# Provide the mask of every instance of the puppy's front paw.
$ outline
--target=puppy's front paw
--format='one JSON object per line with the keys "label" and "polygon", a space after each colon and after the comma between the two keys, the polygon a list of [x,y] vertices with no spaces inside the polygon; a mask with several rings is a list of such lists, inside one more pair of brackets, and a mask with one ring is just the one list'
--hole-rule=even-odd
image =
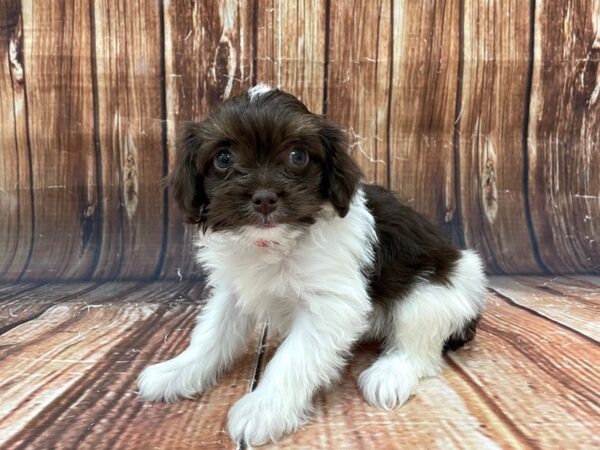
{"label": "puppy's front paw", "polygon": [[394,359],[389,359],[381,358],[375,362],[359,376],[359,385],[365,400],[372,406],[390,410],[405,403],[416,387],[418,383],[418,378],[411,367],[407,362]]}
{"label": "puppy's front paw", "polygon": [[304,420],[302,413],[296,412],[286,401],[271,393],[261,392],[260,388],[255,391],[247,394],[230,409],[228,416],[228,429],[230,437],[236,442],[244,441],[247,445],[258,446],[277,441],[285,434],[293,432],[303,424]]}
{"label": "puppy's front paw", "polygon": [[138,377],[139,395],[143,400],[172,402],[182,398],[192,398],[206,387],[201,369],[197,364],[187,363],[187,364],[175,358],[170,360],[146,367]]}

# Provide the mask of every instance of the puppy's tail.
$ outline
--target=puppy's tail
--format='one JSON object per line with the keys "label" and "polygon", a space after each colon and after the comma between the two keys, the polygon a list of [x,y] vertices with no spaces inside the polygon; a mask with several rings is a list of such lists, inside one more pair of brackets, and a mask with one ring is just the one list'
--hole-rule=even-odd
{"label": "puppy's tail", "polygon": [[462,329],[452,334],[446,341],[444,345],[443,352],[454,351],[458,349],[471,340],[475,337],[477,325],[480,319],[479,314],[477,317],[466,323]]}

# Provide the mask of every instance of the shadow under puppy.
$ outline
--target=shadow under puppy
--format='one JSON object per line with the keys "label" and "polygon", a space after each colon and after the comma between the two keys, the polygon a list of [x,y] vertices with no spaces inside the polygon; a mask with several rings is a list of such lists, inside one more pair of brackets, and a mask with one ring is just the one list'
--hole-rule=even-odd
{"label": "shadow under puppy", "polygon": [[191,397],[209,388],[242,351],[257,321],[267,320],[286,337],[266,368],[258,387],[238,401],[228,413],[228,431],[233,440],[259,446],[297,429],[308,419],[314,394],[339,378],[352,345],[361,339],[380,339],[384,346],[381,355],[358,379],[363,396],[372,405],[390,409],[404,403],[415,389],[420,378],[440,373],[443,350],[456,348],[472,338],[484,300],[485,280],[480,259],[474,252],[456,250],[433,225],[381,187],[360,184],[360,168],[349,155],[343,130],[319,115],[312,114],[297,98],[280,90],[259,85],[221,104],[201,123],[188,123],[179,135],[176,165],[169,178],[176,201],[190,223],[198,224],[197,257],[207,273],[212,295],[200,313],[189,347],[175,358],[146,368],[139,377],[140,394],[143,399],[172,401]]}

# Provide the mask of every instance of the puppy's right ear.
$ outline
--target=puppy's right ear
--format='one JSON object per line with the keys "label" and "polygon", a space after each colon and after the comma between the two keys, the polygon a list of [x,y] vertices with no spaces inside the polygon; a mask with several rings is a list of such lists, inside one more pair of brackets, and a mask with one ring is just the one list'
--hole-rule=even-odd
{"label": "puppy's right ear", "polygon": [[183,125],[179,132],[176,145],[176,160],[174,170],[167,176],[167,181],[172,190],[175,201],[186,217],[186,222],[197,224],[201,223],[202,212],[207,201],[203,185],[203,179],[198,166],[198,160],[197,156],[201,141],[200,124],[192,122],[188,122]]}

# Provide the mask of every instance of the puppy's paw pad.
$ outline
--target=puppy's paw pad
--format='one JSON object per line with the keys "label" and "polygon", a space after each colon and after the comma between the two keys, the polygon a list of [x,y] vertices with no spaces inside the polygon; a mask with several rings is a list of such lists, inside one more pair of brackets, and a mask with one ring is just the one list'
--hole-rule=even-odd
{"label": "puppy's paw pad", "polygon": [[277,442],[283,435],[293,432],[302,425],[303,421],[301,416],[293,412],[285,405],[285,401],[281,401],[272,395],[264,395],[257,390],[246,395],[231,407],[228,416],[228,429],[230,437],[237,443],[244,441],[249,446],[259,446],[271,442]]}
{"label": "puppy's paw pad", "polygon": [[182,398],[190,398],[201,391],[199,380],[195,377],[191,368],[180,364],[174,359],[146,367],[142,372],[138,378],[139,395],[143,400],[172,402]]}
{"label": "puppy's paw pad", "polygon": [[373,365],[360,374],[359,381],[359,385],[364,398],[371,406],[378,407],[383,409],[390,410],[405,403],[414,391],[418,383],[418,379],[411,368],[399,363],[394,364],[390,364],[384,361],[376,361]]}

